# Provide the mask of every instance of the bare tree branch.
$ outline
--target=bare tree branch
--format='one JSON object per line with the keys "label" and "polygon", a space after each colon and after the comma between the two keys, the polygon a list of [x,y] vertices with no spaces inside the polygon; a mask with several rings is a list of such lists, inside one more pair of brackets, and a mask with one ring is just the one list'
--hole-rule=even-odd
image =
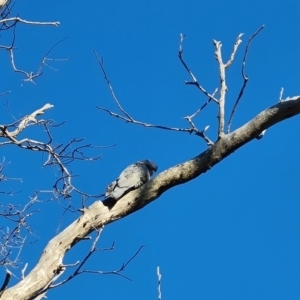
{"label": "bare tree branch", "polygon": [[[58,167],[61,175],[56,181],[53,186],[53,190],[51,191],[56,198],[62,197],[67,198],[71,197],[71,193],[74,192],[91,197],[99,197],[103,195],[91,195],[84,193],[75,187],[72,183],[73,176],[68,167],[73,161],[94,161],[100,159],[102,155],[90,156],[85,155],[84,150],[89,149],[105,148],[102,146],[94,146],[90,144],[81,145],[82,139],[72,139],[66,145],[62,144],[55,146],[53,144],[53,138],[50,132],[51,121],[42,119],[38,120],[37,117],[45,113],[49,109],[54,107],[50,104],[45,104],[43,107],[20,119],[11,124],[0,125],[0,138],[4,138],[6,141],[0,143],[0,146],[15,145],[23,149],[47,154],[46,160],[43,166],[53,166]],[[18,135],[31,125],[39,125],[43,127],[48,138],[48,142],[39,141],[28,138],[24,138],[20,140],[16,139]]]}
{"label": "bare tree branch", "polygon": [[42,22],[26,20],[18,16],[10,17],[12,10],[12,5],[9,5],[10,1],[1,0],[3,3],[3,5],[0,3],[0,31],[4,32],[8,32],[8,34],[12,34],[12,43],[8,46],[0,45],[0,49],[5,50],[9,52],[11,64],[14,72],[19,73],[25,75],[25,79],[22,80],[25,82],[31,82],[35,84],[35,79],[43,75],[42,68],[46,66],[50,67],[47,62],[52,61],[60,61],[71,60],[69,59],[57,59],[49,58],[48,56],[53,49],[55,47],[65,39],[60,41],[53,46],[51,48],[44,57],[43,57],[37,72],[28,72],[17,67],[16,65],[14,51],[16,49],[15,45],[16,41],[16,32],[17,24],[21,24],[39,26],[53,26],[57,27],[61,24],[58,21],[54,22]]}
{"label": "bare tree branch", "polygon": [[239,46],[242,42],[241,37],[245,34],[241,33],[240,33],[237,38],[235,43],[233,47],[233,50],[231,54],[230,58],[227,63],[224,64],[225,69],[229,67],[233,62],[238,48]]}
{"label": "bare tree branch", "polygon": [[283,86],[280,91],[279,100],[280,103],[282,100],[284,90]]}
{"label": "bare tree branch", "polygon": [[112,96],[118,107],[125,116],[131,121],[133,121],[132,117],[126,112],[120,104],[116,96],[115,95],[114,91],[107,76],[106,72],[104,68],[104,63],[103,58],[100,59],[96,51],[94,50],[93,49],[94,55],[95,55],[99,65],[103,73],[104,77],[105,80],[110,90]]}
{"label": "bare tree branch", "polygon": [[158,300],[161,300],[162,299],[161,288],[161,280],[162,276],[160,272],[160,268],[158,265],[157,269],[158,285]]}
{"label": "bare tree branch", "polygon": [[126,267],[133,261],[140,252],[144,246],[140,246],[138,250],[136,252],[127,262],[123,263],[121,267],[117,270],[113,271],[101,271],[87,270],[83,270],[78,273],[87,273],[105,275],[117,275],[126,279],[130,281],[133,281],[130,278],[122,274],[121,272],[125,271]]}
{"label": "bare tree branch", "polygon": [[33,210],[32,208],[35,203],[35,199],[31,199],[22,209],[20,205],[12,204],[0,204],[0,217],[1,217],[10,222],[11,228],[2,226],[0,229],[0,265],[8,267],[8,266],[16,268],[19,264],[19,256],[24,247],[26,243],[27,235],[32,233],[28,220],[34,213],[38,212],[38,210]]}
{"label": "bare tree branch", "polygon": [[[154,128],[172,131],[185,132],[190,134],[192,133],[203,138],[209,146],[214,143],[205,135],[205,130],[199,131],[196,127],[192,122],[191,119],[199,113],[207,104],[205,104],[192,116],[188,116],[184,118],[187,119],[191,126],[190,128],[184,128],[170,127],[143,122],[138,121],[133,118],[129,113],[124,110],[120,103],[115,94],[112,86],[106,72],[103,64],[103,60],[100,60],[98,54],[94,51],[97,59],[109,88],[113,99],[116,103],[118,107],[125,116],[125,117],[121,115],[103,107],[97,106],[96,107],[101,110],[106,112],[110,115],[126,122],[127,123],[131,123],[145,127],[150,128]],[[214,97],[215,92],[210,96]],[[211,100],[210,98],[207,103]]]}
{"label": "bare tree branch", "polygon": [[[5,24],[10,27],[11,27],[17,24],[18,22],[29,25],[38,25],[49,26],[53,26],[57,27],[61,24],[60,23],[59,21],[52,22],[48,22],[30,21],[26,20],[19,17],[10,17],[12,18],[8,18],[0,20],[0,24]],[[14,24],[9,24],[10,22]]]}
{"label": "bare tree branch", "polygon": [[230,131],[231,126],[234,114],[235,114],[237,107],[243,95],[245,89],[247,85],[249,78],[249,77],[245,75],[245,70],[247,57],[250,45],[252,41],[260,32],[266,26],[262,25],[249,39],[246,46],[242,63],[242,69],[241,71],[243,79],[243,84],[241,88],[238,96],[236,100],[232,110],[230,116],[227,129],[227,133],[231,132]]}
{"label": "bare tree branch", "polygon": [[135,120],[128,112],[124,110],[116,96],[113,89],[104,67],[103,60],[102,58],[101,60],[94,49],[94,53],[100,66],[107,84],[111,93],[113,99],[120,110],[125,116],[121,115],[103,107],[97,106],[97,108],[106,112],[112,116],[120,119],[128,123],[131,123],[145,127],[155,128],[174,131],[192,133],[203,138],[207,145],[209,146],[213,145],[213,141],[208,138],[204,132],[210,127],[206,126],[204,130],[198,130],[193,120],[208,104],[212,100],[218,104],[219,108],[219,112],[218,117],[219,121],[218,136],[219,140],[224,135],[225,117],[225,97],[227,90],[225,74],[225,70],[233,63],[237,50],[242,41],[241,38],[243,34],[239,34],[233,47],[233,50],[227,63],[223,63],[221,51],[222,43],[214,40],[214,44],[216,49],[215,53],[215,57],[219,64],[220,78],[220,94],[219,101],[215,96],[219,89],[216,89],[213,94],[209,94],[198,82],[195,76],[191,70],[187,65],[183,58],[183,41],[185,36],[181,33],[180,38],[180,42],[178,56],[184,67],[192,78],[192,82],[186,82],[186,84],[191,84],[196,86],[204,95],[208,97],[207,101],[192,115],[183,118],[187,120],[191,127],[189,128],[182,128],[170,127],[146,123]]}
{"label": "bare tree branch", "polygon": [[[51,285],[50,288],[54,288],[64,284],[71,280],[72,279],[76,276],[82,273],[81,269],[92,255],[93,254],[97,251],[97,250],[96,246],[99,240],[101,234],[103,230],[104,226],[103,226],[98,229],[98,231],[96,228],[97,234],[97,235],[94,241],[90,250],[83,260],[81,261],[83,262],[77,262],[74,266],[78,265],[78,266],[74,272],[67,278],[61,282],[54,284]],[[112,250],[113,250],[113,246],[109,249]]]}
{"label": "bare tree branch", "polygon": [[[39,121],[35,118],[38,116],[42,115],[45,111],[54,107],[54,105],[47,103],[42,107],[31,113],[31,114],[24,117],[20,120],[12,124],[8,125],[0,125],[0,137],[5,137],[11,140],[16,143],[18,143],[14,138],[28,126],[32,123],[37,124],[38,122]],[[9,127],[14,127],[12,126],[17,127],[14,131],[10,132],[6,129]]]}
{"label": "bare tree branch", "polygon": [[214,96],[214,94],[210,94],[200,85],[195,76],[192,72],[191,70],[186,63],[183,58],[183,41],[185,37],[185,35],[184,34],[180,34],[180,42],[178,56],[182,64],[191,77],[192,79],[192,81],[185,81],[185,84],[190,85],[195,85],[204,95],[208,97],[209,101],[207,103],[204,107],[212,100],[217,103],[220,102]]}
{"label": "bare tree branch", "polygon": [[20,278],[24,279],[25,275],[25,272],[28,266],[28,263],[26,263],[21,271],[22,277]]}
{"label": "bare tree branch", "polygon": [[[205,134],[205,132],[209,127],[210,126],[206,126],[204,130],[200,131],[197,128],[193,122],[192,119],[198,115],[206,106],[209,102],[210,102],[211,98],[209,98],[195,113],[190,116],[183,117],[187,120],[194,130],[196,132],[204,139],[208,146],[210,146],[214,144]],[[213,94],[213,96],[217,93],[218,89],[216,89]]]}
{"label": "bare tree branch", "polygon": [[14,27],[13,32],[13,37],[12,42],[10,46],[6,46],[0,45],[0,49],[6,50],[9,52],[11,64],[14,71],[14,72],[19,73],[25,75],[25,79],[22,80],[25,82],[31,82],[35,84],[35,79],[43,75],[42,69],[45,66],[49,67],[53,69],[54,68],[47,64],[47,61],[69,61],[70,59],[71,58],[61,59],[57,59],[49,58],[48,56],[55,47],[66,39],[66,37],[55,44],[54,44],[42,59],[42,60],[39,67],[37,72],[28,72],[24,70],[17,68],[15,61],[14,54],[16,36],[15,29],[16,31],[16,27]]}
{"label": "bare tree branch", "polygon": [[10,93],[12,91],[5,91],[7,92],[0,93],[0,97],[5,96],[5,95]]}
{"label": "bare tree branch", "polygon": [[111,247],[107,248],[96,248],[96,246],[98,242],[104,226],[103,226],[98,229],[99,230],[95,229],[97,231],[97,235],[94,241],[90,250],[83,260],[80,263],[79,261],[74,264],[68,265],[63,265],[63,267],[71,267],[78,266],[74,272],[67,278],[59,283],[53,284],[48,288],[50,289],[55,288],[62,285],[66,283],[75,277],[75,276],[80,275],[84,273],[88,273],[106,275],[117,275],[122,277],[131,281],[131,279],[125,275],[121,274],[132,261],[139,253],[144,246],[141,246],[132,257],[117,270],[113,271],[99,271],[82,269],[83,267],[91,256],[96,252],[101,251],[114,250],[114,242]]}

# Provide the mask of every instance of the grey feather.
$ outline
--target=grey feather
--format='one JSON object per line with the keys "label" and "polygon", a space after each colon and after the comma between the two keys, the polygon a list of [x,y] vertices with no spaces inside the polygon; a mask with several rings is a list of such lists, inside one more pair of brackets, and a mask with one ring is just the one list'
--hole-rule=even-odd
{"label": "grey feather", "polygon": [[113,198],[116,200],[120,199],[122,196],[131,191],[138,188],[144,184],[149,180],[153,173],[157,171],[158,167],[154,162],[147,160],[142,160],[130,165],[124,170],[122,172],[116,180],[111,183],[107,186],[105,196]]}

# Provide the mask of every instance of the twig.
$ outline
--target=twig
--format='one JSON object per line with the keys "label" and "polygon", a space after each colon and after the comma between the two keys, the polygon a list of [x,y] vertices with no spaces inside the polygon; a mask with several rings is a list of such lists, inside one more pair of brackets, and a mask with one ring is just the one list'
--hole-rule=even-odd
{"label": "twig", "polygon": [[[83,151],[84,149],[101,148],[103,147],[94,146],[90,144],[76,146],[75,149],[71,149],[74,145],[83,141],[83,139],[73,139],[65,145],[61,144],[57,146],[52,145],[53,139],[49,128],[51,125],[51,121],[39,120],[36,118],[41,115],[47,110],[54,106],[50,104],[43,105],[43,107],[20,119],[11,124],[5,125],[0,125],[0,137],[7,140],[4,142],[0,143],[0,147],[13,144],[23,149],[45,153],[48,156],[43,166],[57,166],[61,173],[61,177],[57,179],[53,187],[53,191],[52,192],[55,198],[61,197],[65,198],[69,198],[71,193],[74,192],[91,197],[96,197],[96,196],[85,194],[72,185],[72,178],[74,177],[69,170],[67,166],[75,160],[88,161],[94,161],[100,159],[102,155],[92,156],[86,156]],[[22,132],[30,125],[42,125],[44,128],[49,140],[48,142],[42,142],[28,138],[18,140],[17,136]]]}
{"label": "twig", "polygon": [[51,52],[59,43],[63,42],[66,38],[63,39],[53,45],[43,58],[41,62],[37,72],[28,72],[17,67],[15,62],[14,51],[16,49],[15,45],[16,39],[16,26],[10,26],[13,27],[13,28],[11,45],[7,46],[0,45],[0,49],[3,49],[8,51],[9,52],[11,64],[14,71],[14,72],[19,73],[25,75],[25,79],[23,79],[23,82],[31,82],[35,84],[35,79],[43,75],[43,74],[42,70],[43,66],[48,66],[48,67],[53,69],[53,68],[45,62],[49,61],[66,61],[70,60],[70,58],[64,59],[54,59],[48,58],[48,56]]}
{"label": "twig", "polygon": [[[205,131],[210,127],[208,126],[206,126],[204,130],[200,131],[197,128],[193,122],[192,119],[200,113],[206,105],[210,102],[211,98],[209,98],[195,113],[190,116],[187,116],[183,118],[186,119],[194,130],[195,134],[203,138],[204,139],[208,146],[212,146],[214,143],[205,135]],[[216,89],[213,94],[213,96],[217,93],[218,89]]]}
{"label": "twig", "polygon": [[10,93],[12,91],[7,91],[2,93],[1,92],[0,97]]}
{"label": "twig", "polygon": [[27,262],[24,267],[21,271],[22,277],[23,280],[25,276],[25,272],[27,268],[28,264]]}
{"label": "twig", "polygon": [[128,266],[128,265],[139,253],[144,246],[141,246],[136,252],[127,262],[122,264],[122,265],[118,270],[112,271],[105,271],[85,270],[86,269],[82,270],[81,269],[86,262],[93,253],[97,251],[113,250],[114,248],[114,244],[109,248],[102,248],[98,249],[96,248],[96,244],[98,240],[100,235],[99,231],[98,230],[98,234],[89,252],[72,275],[71,275],[66,279],[61,282],[58,283],[50,286],[50,288],[54,288],[59,286],[67,282],[76,276],[84,273],[88,273],[106,275],[117,275],[122,277],[128,280],[132,281],[130,278],[120,273]]}
{"label": "twig", "polygon": [[225,69],[229,67],[233,62],[235,57],[235,55],[237,51],[238,47],[242,42],[241,37],[245,34],[241,33],[240,33],[237,38],[233,48],[233,50],[231,54],[230,58],[226,64],[224,65]]}
{"label": "twig", "polygon": [[42,69],[44,65],[52,69],[54,69],[54,68],[47,64],[46,61],[67,61],[71,60],[71,58],[61,59],[54,59],[48,58],[48,56],[56,46],[63,42],[68,38],[66,37],[65,37],[54,44],[47,52],[42,60],[42,61],[39,68],[37,72],[37,74],[42,74]]}
{"label": "twig", "polygon": [[[19,258],[21,252],[25,244],[29,244],[26,242],[27,234],[32,234],[28,220],[34,213],[38,212],[38,210],[31,210],[31,207],[35,204],[35,200],[31,199],[22,209],[20,205],[10,204],[4,205],[0,203],[0,216],[4,218],[13,224],[13,228],[11,230],[8,226],[6,229],[4,227],[0,228],[0,265],[5,266],[16,267],[18,266]],[[24,229],[26,232],[25,238],[23,233]],[[14,259],[10,258],[14,255]],[[15,250],[17,252],[15,255]]]}
{"label": "twig", "polygon": [[154,128],[172,131],[191,133],[195,133],[194,129],[192,128],[184,128],[170,127],[148,123],[138,121],[131,118],[132,119],[128,119],[122,116],[107,109],[102,107],[96,106],[98,109],[102,110],[115,117],[123,120],[128,123],[132,123],[138,125],[149,128]]}
{"label": "twig", "polygon": [[[122,115],[114,112],[108,109],[103,107],[97,106],[96,107],[101,110],[116,118],[120,119],[126,122],[127,123],[131,123],[148,128],[154,128],[172,131],[181,132],[185,132],[190,134],[193,133],[196,135],[203,137],[201,132],[195,129],[195,127],[187,128],[167,127],[167,126],[151,124],[152,123],[141,122],[136,120],[128,113],[124,110],[116,96],[114,92],[113,88],[107,75],[104,67],[103,60],[100,59],[97,54],[95,50],[94,49],[94,53],[100,66],[104,76],[106,82],[109,88],[112,97],[115,102],[120,110],[125,116]],[[202,110],[207,104],[207,103],[202,106]],[[212,100],[214,98],[214,94],[210,96],[212,96]],[[210,101],[208,98],[208,102]]]}
{"label": "twig", "polygon": [[117,275],[126,279],[130,281],[132,281],[132,279],[120,273],[125,270],[125,269],[128,265],[139,253],[144,246],[140,246],[140,247],[137,251],[127,262],[122,264],[122,265],[118,270],[114,271],[99,271],[87,270],[83,270],[79,273],[90,273],[94,274],[109,275]]}
{"label": "twig", "polygon": [[243,79],[243,84],[241,88],[238,96],[236,100],[229,119],[227,130],[227,134],[230,133],[231,126],[234,114],[235,114],[237,107],[243,95],[245,89],[247,85],[249,78],[249,77],[245,75],[245,68],[246,64],[247,56],[251,42],[260,32],[266,26],[262,25],[249,39],[246,46],[243,59],[242,65],[242,69],[241,71]]}
{"label": "twig", "polygon": [[[193,118],[201,112],[208,104],[212,99],[213,98],[208,98],[206,102],[191,116]],[[216,88],[212,95],[214,96],[218,91],[218,89]]]}
{"label": "twig", "polygon": [[157,269],[158,285],[158,300],[161,300],[162,299],[161,290],[161,280],[162,276],[160,272],[160,268],[158,265]]}
{"label": "twig", "polygon": [[282,87],[280,91],[279,100],[279,102],[282,102],[283,92],[284,92],[284,88]]}
{"label": "twig", "polygon": [[64,280],[63,281],[56,284],[52,284],[50,287],[50,288],[54,288],[63,284],[69,281],[76,276],[80,274],[80,271],[81,269],[93,253],[97,251],[96,246],[97,244],[104,227],[104,226],[97,230],[97,235],[92,245],[90,250],[81,263],[79,262],[75,262],[77,263],[71,266],[79,265],[78,266],[74,272],[74,273]]}
{"label": "twig", "polygon": [[211,100],[208,101],[212,100],[217,103],[218,103],[218,101],[214,96],[214,95],[209,94],[199,83],[189,67],[187,65],[183,58],[183,41],[185,37],[185,35],[184,34],[180,34],[180,42],[178,56],[180,60],[184,67],[191,77],[193,82],[185,81],[185,84],[190,85],[194,85],[206,96]]}
{"label": "twig", "polygon": [[103,58],[100,59],[96,51],[94,49],[93,51],[95,56],[102,71],[104,76],[104,78],[110,90],[112,96],[118,107],[130,121],[133,121],[132,117],[124,110],[120,103],[115,95],[114,91],[107,76],[104,66],[104,63]]}
{"label": "twig", "polygon": [[13,17],[9,18],[3,19],[0,20],[0,24],[4,23],[13,22],[14,22],[14,25],[18,22],[30,25],[41,25],[50,26],[54,26],[58,27],[60,24],[60,22],[59,21],[53,22],[46,22],[30,21],[23,19],[19,17]]}
{"label": "twig", "polygon": [[[127,262],[122,264],[122,265],[118,270],[114,271],[107,271],[109,272],[102,271],[86,270],[82,270],[82,268],[94,252],[101,251],[113,250],[114,248],[114,242],[113,245],[109,248],[96,248],[98,241],[103,230],[104,226],[103,226],[98,230],[97,231],[98,233],[93,243],[89,252],[88,253],[81,262],[77,262],[73,264],[65,265],[61,266],[64,267],[69,267],[78,266],[74,272],[69,277],[64,280],[60,282],[55,284],[50,284],[49,289],[55,288],[59,286],[64,284],[72,279],[76,276],[84,273],[105,274],[112,274],[120,276],[126,279],[131,280],[130,278],[122,274],[119,273],[125,270],[125,269],[130,263],[139,253],[144,246],[141,246],[137,251]],[[45,291],[44,289],[43,292]]]}

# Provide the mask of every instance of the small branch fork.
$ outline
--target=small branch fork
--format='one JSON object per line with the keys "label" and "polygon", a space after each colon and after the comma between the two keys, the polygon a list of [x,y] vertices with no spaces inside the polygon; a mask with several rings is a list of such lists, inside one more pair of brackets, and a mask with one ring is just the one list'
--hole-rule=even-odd
{"label": "small branch fork", "polygon": [[[20,205],[10,204],[4,205],[0,203],[0,217],[1,217],[7,220],[12,224],[14,224],[11,228],[2,226],[0,229],[0,266],[10,267],[14,268],[18,267],[19,263],[19,257],[23,247],[27,244],[26,240],[28,234],[33,234],[27,220],[35,213],[39,210],[33,210],[32,207],[35,203],[35,201],[31,199],[22,209]],[[26,232],[24,235],[24,231]]]}
{"label": "small branch fork", "polygon": [[92,245],[90,250],[81,262],[77,261],[76,263],[69,265],[65,265],[61,267],[65,270],[68,267],[72,267],[77,266],[76,270],[68,277],[62,281],[58,283],[49,285],[49,289],[55,288],[62,285],[66,283],[72,279],[76,276],[85,273],[89,273],[105,275],[109,274],[112,275],[117,275],[122,277],[128,280],[132,281],[133,280],[121,273],[125,271],[126,267],[135,259],[140,252],[144,246],[142,246],[137,250],[133,256],[124,263],[122,265],[119,269],[112,271],[105,271],[91,270],[83,269],[83,267],[91,256],[95,253],[97,252],[104,251],[110,251],[114,250],[114,242],[111,247],[107,248],[98,248],[96,247],[99,240],[101,234],[103,230],[104,226],[98,230],[94,229],[97,231],[97,235]]}
{"label": "small branch fork", "polygon": [[[184,38],[184,34],[180,34],[180,45],[178,57],[186,70],[189,74],[193,81],[185,81],[186,84],[196,86],[208,99],[199,111],[200,111],[212,100],[217,104],[219,108],[218,117],[218,139],[222,138],[226,134],[224,133],[225,121],[225,103],[226,93],[228,89],[226,83],[226,69],[231,66],[235,58],[238,48],[242,41],[241,39],[244,34],[239,34],[233,47],[230,57],[226,63],[223,62],[221,49],[222,45],[220,41],[212,40],[215,47],[215,59],[217,60],[219,67],[219,76],[220,80],[219,87],[212,95],[208,93],[205,89],[197,80],[195,76],[183,58],[183,48],[182,46]],[[252,40],[265,26],[263,26],[251,36],[247,44],[245,51],[242,67],[242,74],[244,81],[244,85],[242,87],[235,105],[230,117],[229,127],[226,132],[229,133],[231,123],[238,104],[242,96],[248,80],[244,73],[245,65],[248,52],[250,44]],[[216,98],[215,95],[218,91],[219,90],[219,98]],[[208,145],[212,144],[204,138]],[[185,118],[190,121],[188,117]]]}
{"label": "small branch fork", "polygon": [[[188,72],[192,79],[192,81],[185,81],[185,84],[188,85],[193,85],[197,87],[204,95],[208,97],[209,101],[207,102],[209,102],[212,100],[217,103],[219,103],[219,100],[214,97],[214,94],[209,94],[199,83],[197,79],[190,69],[186,63],[183,58],[183,43],[185,36],[184,34],[180,34],[180,40],[178,56],[180,61],[186,70]],[[206,103],[205,107],[207,105]]]}
{"label": "small branch fork", "polygon": [[[209,127],[209,125],[202,130],[198,130],[193,120],[211,101],[215,102],[218,106],[218,140],[225,136],[225,108],[227,88],[226,79],[226,69],[230,67],[233,63],[239,46],[242,42],[242,38],[243,34],[242,33],[237,36],[230,56],[227,62],[223,61],[221,49],[222,49],[222,45],[220,41],[212,40],[215,48],[215,59],[217,60],[219,68],[219,87],[213,93],[209,93],[199,82],[189,66],[188,66],[183,57],[183,42],[186,35],[180,34],[180,40],[178,56],[181,63],[192,79],[191,81],[185,81],[185,85],[195,85],[207,98],[206,102],[193,114],[184,118],[189,123],[190,127],[188,128],[179,128],[156,125],[138,121],[133,118],[121,105],[115,94],[112,86],[105,70],[103,60],[101,57],[101,60],[94,49],[94,53],[104,76],[104,78],[109,88],[112,98],[121,112],[121,115],[103,107],[96,106],[97,108],[106,112],[112,116],[120,119],[128,123],[131,123],[142,126],[174,131],[192,133],[202,138],[209,147],[214,144],[212,140],[208,138],[205,133]],[[263,26],[255,32],[249,39],[246,47],[242,64],[242,75],[244,82],[234,106],[230,116],[227,131],[229,133],[234,114],[243,94],[249,78],[245,74],[245,66],[248,53],[251,42],[265,26]],[[219,98],[215,97],[217,93],[219,93]]]}
{"label": "small branch fork", "polygon": [[12,68],[14,72],[19,73],[25,75],[25,79],[22,80],[25,82],[30,82],[35,84],[35,79],[43,75],[43,67],[46,66],[52,69],[57,70],[48,64],[49,61],[69,61],[70,59],[71,58],[61,59],[50,58],[49,56],[53,49],[62,42],[66,39],[67,38],[65,38],[54,44],[42,59],[39,67],[38,68],[37,72],[28,72],[24,70],[20,69],[16,66],[14,54],[14,49],[16,49],[15,45],[16,37],[16,27],[14,27],[13,30],[13,38],[11,43],[12,44],[8,46],[0,45],[0,49],[5,50],[9,52]]}
{"label": "small branch fork", "polygon": [[[6,168],[5,159],[4,157],[2,163],[0,163],[0,184],[2,184],[9,181],[14,180],[22,181],[21,178],[13,178],[9,177],[4,174],[4,169]],[[13,196],[16,192],[14,190],[10,189],[11,190],[0,190],[0,194],[5,195]],[[0,202],[0,206],[1,208],[1,204]]]}
{"label": "small branch fork", "polygon": [[[185,81],[185,85],[194,85],[208,98],[204,104],[193,114],[184,118],[189,123],[190,127],[188,128],[179,128],[156,125],[138,121],[133,118],[121,105],[115,94],[112,86],[105,70],[103,59],[101,60],[94,49],[94,53],[104,76],[104,78],[108,86],[112,97],[122,114],[116,113],[106,108],[97,106],[97,108],[106,112],[112,116],[120,119],[126,122],[146,127],[183,132],[192,133],[202,138],[209,147],[214,144],[211,139],[209,139],[205,133],[209,127],[209,125],[202,130],[198,130],[193,120],[211,101],[215,102],[219,107],[218,118],[218,139],[222,138],[225,134],[224,132],[225,124],[225,101],[227,89],[226,80],[226,69],[231,66],[235,58],[238,48],[242,41],[241,38],[244,34],[239,34],[233,47],[230,57],[226,63],[223,62],[221,50],[222,46],[221,42],[214,40],[213,43],[215,47],[215,57],[219,66],[220,87],[211,94],[200,84],[192,71],[183,58],[183,43],[185,35],[180,34],[180,40],[178,56],[180,61],[192,79],[191,81]],[[242,65],[242,74],[244,82],[231,114],[230,116],[227,133],[229,133],[232,120],[238,104],[244,92],[248,79],[245,75],[244,71],[248,52],[250,44],[254,37],[265,27],[263,26],[251,36],[247,44]],[[219,91],[219,98],[215,97]]]}
{"label": "small branch fork", "polygon": [[[26,204],[22,207],[17,204],[12,204],[8,202],[4,203],[5,199],[3,196],[4,195],[10,196],[16,193],[13,191],[0,191],[1,195],[0,211],[0,215],[2,226],[0,226],[0,266],[15,268],[19,267],[19,257],[24,245],[28,243],[26,241],[28,234],[32,234],[28,220],[34,213],[39,212],[36,210],[31,209],[36,202],[32,199]],[[3,161],[0,165],[0,183],[1,185],[11,180],[19,180],[21,179],[8,177],[4,174],[4,170],[6,166]]]}
{"label": "small branch fork", "polygon": [[15,61],[14,51],[16,48],[15,44],[16,40],[16,32],[17,24],[19,23],[27,25],[44,26],[53,26],[57,27],[61,24],[58,22],[42,22],[30,21],[20,18],[19,16],[15,17],[9,17],[11,13],[12,8],[9,3],[11,1],[6,1],[6,3],[1,6],[0,2],[0,32],[4,32],[9,31],[12,35],[12,41],[10,45],[0,45],[0,49],[5,50],[9,52],[10,59],[13,71],[21,74],[25,75],[25,79],[22,80],[25,82],[31,82],[35,84],[35,79],[43,75],[42,70],[44,66],[54,69],[47,63],[50,61],[67,61],[71,58],[63,59],[56,59],[48,57],[52,50],[65,39],[63,39],[58,42],[53,46],[50,49],[42,59],[39,67],[38,68],[37,72],[28,72],[17,67]]}
{"label": "small branch fork", "polygon": [[[135,120],[121,105],[115,94],[112,86],[105,70],[104,65],[103,59],[99,57],[95,50],[94,49],[94,53],[100,67],[104,76],[104,78],[108,86],[111,93],[111,95],[116,104],[120,110],[125,116],[121,115],[103,107],[97,106],[96,107],[101,110],[106,112],[110,115],[114,117],[122,120],[126,122],[127,123],[131,123],[145,127],[150,128],[154,128],[173,131],[181,132],[185,132],[191,134],[193,133],[198,136],[203,137],[204,135],[205,130],[199,131],[196,127],[184,128],[170,127],[159,125],[152,124]],[[197,115],[200,112],[196,112]],[[191,117],[185,117],[188,118],[193,118]]]}
{"label": "small branch fork", "polygon": [[220,41],[213,40],[213,43],[215,47],[215,58],[217,61],[219,66],[220,86],[220,91],[219,104],[218,102],[219,107],[218,118],[219,122],[218,131],[218,139],[221,139],[224,135],[225,113],[225,101],[226,93],[228,89],[226,84],[226,80],[225,71],[233,62],[238,48],[242,41],[241,38],[243,34],[239,34],[234,45],[233,50],[229,59],[226,64],[223,61],[221,51],[222,45]]}
{"label": "small branch fork", "polygon": [[[74,161],[94,161],[100,159],[101,155],[90,157],[85,155],[84,150],[94,148],[102,148],[104,147],[94,146],[90,144],[81,144],[84,139],[73,139],[66,144],[60,144],[56,146],[53,145],[53,138],[50,131],[50,127],[59,126],[63,124],[53,125],[50,120],[37,119],[37,117],[45,113],[49,109],[53,108],[53,105],[48,103],[30,114],[11,124],[4,125],[0,125],[0,138],[7,140],[1,143],[0,142],[0,147],[10,145],[15,145],[23,149],[40,152],[47,154],[47,158],[43,166],[56,166],[60,170],[61,176],[58,178],[53,187],[53,193],[56,199],[61,197],[66,198],[71,197],[71,193],[74,191],[82,195],[92,197],[96,196],[84,194],[72,185],[73,176],[67,167]],[[37,141],[29,138],[17,139],[18,135],[31,125],[39,125],[43,127],[48,138],[48,142]]]}

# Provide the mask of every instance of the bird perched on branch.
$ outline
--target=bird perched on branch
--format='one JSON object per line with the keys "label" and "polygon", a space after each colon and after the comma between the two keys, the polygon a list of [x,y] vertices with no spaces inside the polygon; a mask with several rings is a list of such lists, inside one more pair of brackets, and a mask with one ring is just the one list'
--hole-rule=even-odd
{"label": "bird perched on branch", "polygon": [[130,165],[124,170],[122,172],[116,180],[111,183],[107,186],[105,196],[110,197],[116,200],[120,199],[124,195],[133,190],[138,188],[144,184],[149,180],[153,173],[157,171],[158,167],[154,162],[147,160],[142,160]]}

